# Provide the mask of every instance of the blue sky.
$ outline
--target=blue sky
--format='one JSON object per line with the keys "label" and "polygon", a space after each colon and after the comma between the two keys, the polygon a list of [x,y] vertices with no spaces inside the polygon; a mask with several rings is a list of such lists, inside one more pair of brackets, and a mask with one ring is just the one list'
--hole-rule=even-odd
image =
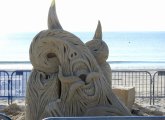
{"label": "blue sky", "polygon": [[[57,13],[60,21],[64,29],[71,32],[80,31],[89,31],[93,32],[95,30],[98,20],[102,20],[101,21],[103,27],[103,31],[165,31],[165,15],[164,13],[165,9],[164,4],[165,6],[165,0],[56,0]],[[47,28],[47,17],[48,11],[51,1],[52,0],[0,0],[0,18],[1,16],[0,25],[0,33],[23,32],[39,31]]]}

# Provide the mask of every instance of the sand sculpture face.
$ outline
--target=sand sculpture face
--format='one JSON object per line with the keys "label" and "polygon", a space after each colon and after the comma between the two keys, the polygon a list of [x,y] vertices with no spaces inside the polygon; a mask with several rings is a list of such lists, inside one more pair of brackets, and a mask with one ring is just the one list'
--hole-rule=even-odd
{"label": "sand sculpture face", "polygon": [[70,69],[68,70],[66,74],[70,74],[71,73],[67,73],[73,68],[70,68],[70,65],[74,61],[78,59],[83,59],[84,54],[81,51],[81,50],[85,51],[89,51],[88,50],[85,46],[80,40],[79,38],[72,34],[66,31],[62,30],[46,30],[48,31],[43,31],[38,34],[34,39],[31,45],[30,50],[30,57],[33,67],[48,74],[55,73],[59,72],[58,71],[59,66],[60,66],[64,69],[69,67]]}
{"label": "sand sculpture face", "polygon": [[[126,107],[120,102],[112,92],[110,82],[110,78],[104,74],[99,62],[97,60],[98,55],[91,52],[91,47],[93,50],[93,47],[84,44],[79,38],[72,34],[62,29],[55,12],[55,5],[54,1],[53,1],[49,11],[48,26],[48,30],[41,31],[33,40],[30,47],[30,60],[34,68],[29,79],[27,87],[26,102],[26,120],[38,120],[42,119],[46,117],[57,116],[85,116],[122,115],[130,115],[130,113]],[[107,52],[103,61],[106,61]]]}

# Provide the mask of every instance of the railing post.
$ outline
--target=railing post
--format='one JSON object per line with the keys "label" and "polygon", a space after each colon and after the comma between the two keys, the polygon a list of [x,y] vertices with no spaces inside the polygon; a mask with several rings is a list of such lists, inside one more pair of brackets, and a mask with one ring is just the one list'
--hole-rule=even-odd
{"label": "railing post", "polygon": [[13,72],[12,72],[10,77],[11,81],[11,98],[10,97],[11,101],[11,105],[12,103],[12,88],[13,84],[12,83],[13,83],[12,76]]}
{"label": "railing post", "polygon": [[153,78],[150,72],[147,71],[147,75],[148,73],[150,77],[150,104],[151,106],[153,96],[152,91]]}
{"label": "railing post", "polygon": [[9,73],[6,71],[3,72],[7,75],[8,83],[7,81],[8,85],[7,84],[8,87],[8,104],[10,104],[9,99],[10,101],[10,80]]}
{"label": "railing post", "polygon": [[[1,71],[0,69],[0,92],[1,96],[0,97],[1,97],[7,98],[8,105],[9,103],[9,98],[10,100],[9,93],[10,95],[9,84],[10,84],[9,73],[6,71]],[[2,85],[3,82],[3,87]],[[3,94],[2,92],[3,90]],[[2,91],[1,92],[1,90],[2,90]],[[1,93],[2,93],[2,94],[1,95]]]}
{"label": "railing post", "polygon": [[155,76],[157,73],[156,71],[153,76],[153,87],[152,85],[153,89],[153,92],[152,90],[153,96],[153,106],[155,103],[154,104],[155,99],[155,92],[154,94],[155,88],[154,90],[155,86]]}

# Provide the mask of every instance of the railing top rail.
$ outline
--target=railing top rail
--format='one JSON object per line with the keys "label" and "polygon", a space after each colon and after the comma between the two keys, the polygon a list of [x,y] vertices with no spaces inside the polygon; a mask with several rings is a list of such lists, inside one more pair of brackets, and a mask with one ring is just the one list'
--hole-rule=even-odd
{"label": "railing top rail", "polygon": [[145,70],[112,70],[112,72],[146,72],[151,73],[149,71]]}
{"label": "railing top rail", "polygon": [[31,72],[31,70],[16,70],[12,72],[11,77],[16,73],[19,72],[23,72],[21,73],[27,72]]}
{"label": "railing top rail", "polygon": [[11,73],[20,72],[31,72],[33,70],[16,70]]}
{"label": "railing top rail", "polygon": [[155,74],[164,75],[165,77],[165,70],[161,71],[156,71],[153,76],[153,78],[157,75]]}
{"label": "railing top rail", "polygon": [[112,74],[114,72],[118,72],[131,73],[138,73],[136,72],[141,73],[147,73],[150,77],[152,80],[152,76],[150,72],[148,71],[142,70],[144,71],[140,70],[112,70]]}
{"label": "railing top rail", "polygon": [[9,73],[8,72],[4,70],[0,70],[0,74],[3,73],[7,74],[5,75],[7,78],[8,81],[10,77],[9,78]]}
{"label": "railing top rail", "polygon": [[9,77],[9,73],[8,72],[4,70],[0,70],[0,73],[2,73],[2,72],[6,74],[7,74],[8,78]]}

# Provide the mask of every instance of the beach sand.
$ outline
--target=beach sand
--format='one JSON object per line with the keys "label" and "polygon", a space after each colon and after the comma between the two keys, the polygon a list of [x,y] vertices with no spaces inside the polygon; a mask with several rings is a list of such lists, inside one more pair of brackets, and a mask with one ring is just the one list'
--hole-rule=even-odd
{"label": "beach sand", "polygon": [[[134,105],[132,106],[132,110],[130,111],[134,114],[132,115],[139,116],[165,116],[165,100],[164,98],[158,99],[156,99],[155,104],[156,105],[149,105],[149,99],[147,99],[137,98],[135,101]],[[24,120],[25,114],[24,109],[25,111],[25,101],[23,100],[17,100],[13,101],[13,104],[9,105],[8,105],[6,100],[0,100],[0,112],[5,114],[11,118],[13,119],[11,120]]]}

